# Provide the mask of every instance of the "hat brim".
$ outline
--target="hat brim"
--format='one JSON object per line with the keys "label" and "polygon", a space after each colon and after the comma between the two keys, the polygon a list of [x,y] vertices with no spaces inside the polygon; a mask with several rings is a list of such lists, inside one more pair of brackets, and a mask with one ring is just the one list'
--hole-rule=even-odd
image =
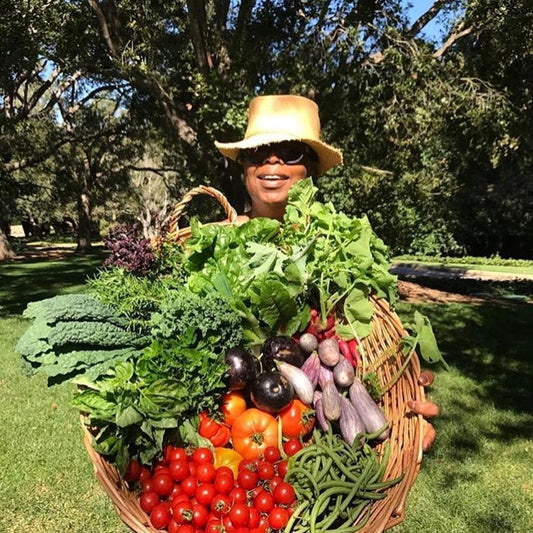
{"label": "hat brim", "polygon": [[238,159],[241,150],[258,147],[258,146],[286,141],[295,140],[303,142],[311,147],[316,153],[318,157],[318,173],[323,174],[335,165],[344,163],[341,151],[321,141],[315,139],[299,138],[287,135],[273,134],[259,134],[247,138],[237,142],[229,143],[222,143],[215,141],[216,148],[226,157],[235,161]]}

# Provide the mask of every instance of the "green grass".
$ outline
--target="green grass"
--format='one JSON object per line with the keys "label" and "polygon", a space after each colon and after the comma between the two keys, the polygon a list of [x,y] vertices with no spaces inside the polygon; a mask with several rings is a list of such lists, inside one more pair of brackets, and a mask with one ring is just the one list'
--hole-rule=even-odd
{"label": "green grass", "polygon": [[[417,305],[401,303],[398,311],[407,322],[415,308],[430,317],[445,356],[452,369],[448,372],[440,370],[428,395],[441,406],[441,415],[433,422],[439,434],[433,448],[425,455],[421,471],[407,501],[405,521],[392,531],[400,533],[487,533],[495,531],[522,533],[533,531],[533,480],[531,475],[533,459],[533,413],[530,400],[532,382],[531,347],[533,343],[533,305]],[[4,468],[0,480],[0,531],[43,533],[126,533],[109,500],[96,481],[82,441],[82,433],[77,413],[68,406],[73,390],[70,384],[48,389],[44,376],[24,376],[14,345],[28,324],[19,316],[26,302],[60,292],[79,290],[88,273],[93,272],[102,258],[73,258],[63,261],[13,263],[0,265],[0,396],[2,400],[2,431],[0,435],[0,461]]]}

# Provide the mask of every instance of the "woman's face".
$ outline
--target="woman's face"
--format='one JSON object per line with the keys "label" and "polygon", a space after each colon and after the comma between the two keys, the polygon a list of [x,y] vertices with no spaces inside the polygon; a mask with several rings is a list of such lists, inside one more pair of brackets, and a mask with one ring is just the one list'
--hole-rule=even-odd
{"label": "woman's face", "polygon": [[295,182],[307,177],[309,173],[310,155],[309,148],[303,143],[290,142],[274,144],[267,147],[262,146],[252,151],[244,152],[241,156],[241,161],[244,167],[244,182],[252,203],[252,217],[260,216],[281,219],[284,213],[289,190]]}

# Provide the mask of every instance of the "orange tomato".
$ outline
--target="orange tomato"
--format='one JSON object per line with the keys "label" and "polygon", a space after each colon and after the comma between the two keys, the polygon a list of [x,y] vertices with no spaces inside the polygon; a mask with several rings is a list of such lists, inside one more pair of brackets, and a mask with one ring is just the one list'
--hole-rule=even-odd
{"label": "orange tomato", "polygon": [[268,446],[278,446],[278,424],[275,418],[270,414],[255,408],[250,408],[243,412],[234,422],[232,428],[232,438],[234,449],[246,459],[253,459],[261,455]]}
{"label": "orange tomato", "polygon": [[315,422],[315,411],[310,407],[298,399],[294,399],[288,406],[279,413],[279,416],[281,420],[283,436],[290,438],[297,438],[305,436],[313,429]]}
{"label": "orange tomato", "polygon": [[223,400],[222,411],[224,415],[224,421],[227,425],[232,426],[237,417],[241,415],[246,409],[246,402],[242,394],[235,391],[233,391],[228,393],[223,396]]}
{"label": "orange tomato", "polygon": [[222,466],[228,466],[233,472],[235,480],[238,474],[238,467],[239,463],[244,459],[239,453],[234,450],[229,448],[217,447],[214,451],[214,465],[216,469]]}

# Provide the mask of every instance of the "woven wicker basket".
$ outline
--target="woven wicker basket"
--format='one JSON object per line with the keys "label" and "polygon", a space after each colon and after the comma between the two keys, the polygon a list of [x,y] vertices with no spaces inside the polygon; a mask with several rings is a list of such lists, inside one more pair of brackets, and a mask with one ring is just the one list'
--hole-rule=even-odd
{"label": "woven wicker basket", "polygon": [[[422,459],[422,443],[426,421],[406,407],[407,400],[425,400],[424,388],[416,382],[420,372],[419,360],[414,352],[405,356],[400,348],[400,342],[405,333],[401,321],[385,300],[373,298],[374,314],[372,318],[373,334],[363,339],[360,349],[367,361],[369,370],[374,370],[386,392],[383,397],[383,407],[391,429],[389,441],[391,451],[385,475],[385,480],[403,475],[402,480],[387,490],[387,497],[374,503],[371,508],[369,520],[361,531],[365,533],[379,533],[400,523],[404,519],[406,498],[418,474]],[[84,424],[84,443],[93,464],[96,477],[111,499],[119,517],[135,533],[158,532],[150,523],[148,517],[139,506],[138,497],[122,479],[116,469],[94,450],[91,443],[92,436]],[[223,224],[237,222],[237,214],[220,192],[213,188],[202,186],[192,190],[176,205],[170,219],[168,237],[180,242],[190,237],[190,227],[178,229],[178,221],[186,206],[196,194],[206,194],[216,198],[225,210],[228,218]],[[405,369],[397,380],[398,370],[406,363],[406,356],[409,360]],[[378,444],[378,451],[383,446]]]}

